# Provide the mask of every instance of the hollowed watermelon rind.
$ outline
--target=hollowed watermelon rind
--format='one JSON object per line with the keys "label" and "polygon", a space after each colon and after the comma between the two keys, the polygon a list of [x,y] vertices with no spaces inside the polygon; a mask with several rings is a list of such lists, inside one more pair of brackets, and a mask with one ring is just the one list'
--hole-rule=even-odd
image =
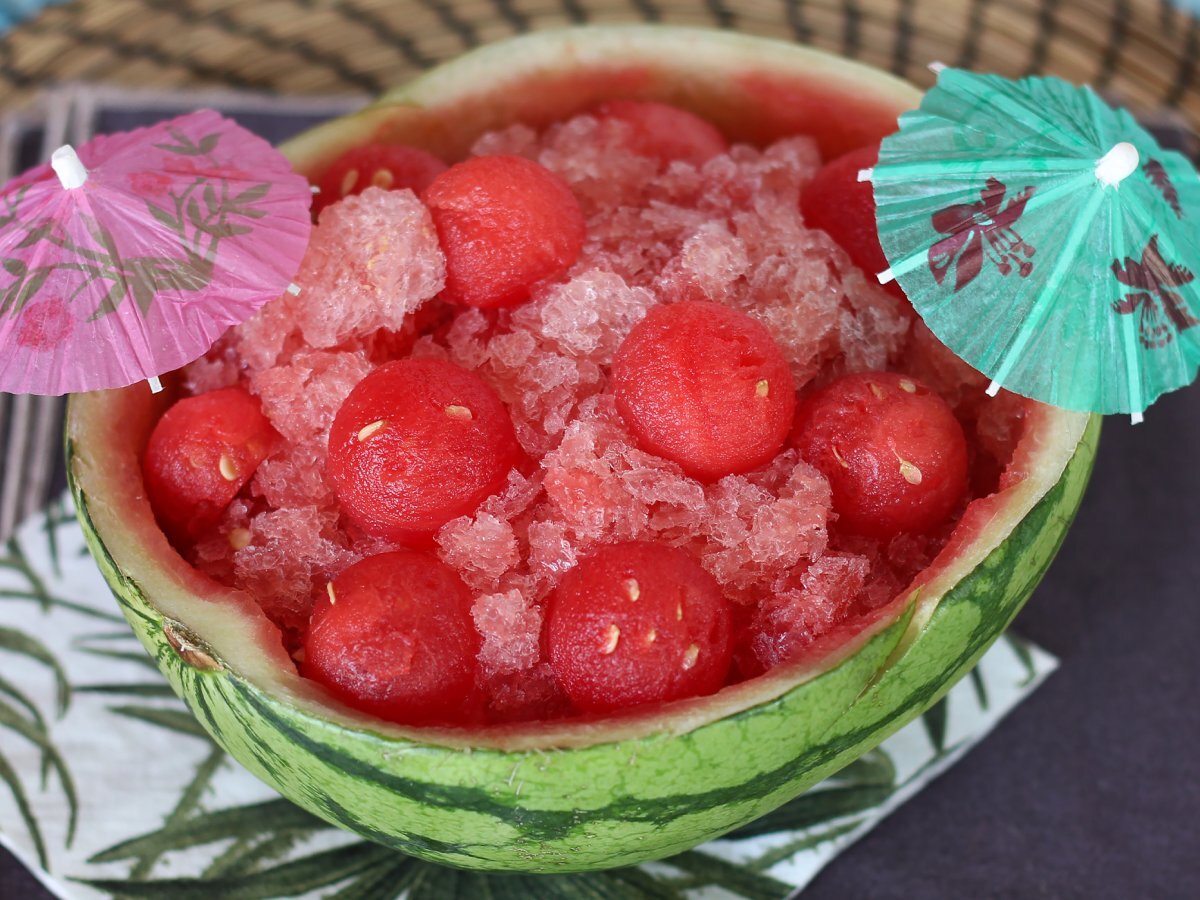
{"label": "hollowed watermelon rind", "polygon": [[[140,481],[139,452],[160,405],[135,388],[72,398],[68,424],[68,473],[88,543],[131,625],[174,687],[221,745],[273,788],[321,817],[385,844],[430,859],[468,868],[554,872],[628,865],[681,851],[762,815],[850,761],[927,708],[962,675],[1011,620],[1049,563],[1078,507],[1094,457],[1098,420],[1047,409],[1033,414],[1012,466],[1025,476],[969,514],[952,552],[941,556],[914,597],[900,598],[860,634],[840,637],[807,662],[701,699],[604,723],[473,733],[402,730],[340,708],[295,674],[270,627],[249,598],[204,579],[174,552],[153,521]],[[702,53],[706,82],[738,79],[738,62],[780,87],[827,82],[850,69],[852,90],[868,90],[872,79],[858,66],[742,36],[661,29],[598,29],[526,38],[506,53],[489,47],[484,60],[511,61],[507,79],[549,78],[547,60],[563,60],[562,40],[575,49],[567,58],[600,58],[634,48],[642,66]],[[397,98],[441,94],[452,111],[463,112],[464,72],[481,75],[478,57],[422,78],[412,94],[389,95],[390,103],[361,115],[345,133],[335,125],[303,139],[294,156],[309,175],[366,120],[374,130],[416,117],[427,128],[437,112],[394,103]],[[914,92],[881,74],[882,107],[901,109]],[[702,92],[683,77],[699,111],[703,111]],[[577,75],[562,84],[591,83]]]}
{"label": "hollowed watermelon rind", "polygon": [[[346,726],[281,703],[233,672],[199,669],[185,662],[164,635],[162,617],[112,561],[89,521],[86,496],[75,494],[90,545],[135,631],[179,693],[218,742],[265,782],[315,814],[372,839],[428,859],[474,868],[561,871],[626,865],[675,853],[721,834],[776,807],[838,769],[925,710],[967,671],[1018,611],[1057,550],[1086,486],[1099,427],[1093,422],[1059,482],[1020,523],[1007,541],[945,596],[904,655],[880,672],[911,620],[905,614],[839,666],[776,699],[682,735],[659,734],[582,749],[510,752],[432,747]],[[704,791],[691,789],[698,771],[705,774]]]}

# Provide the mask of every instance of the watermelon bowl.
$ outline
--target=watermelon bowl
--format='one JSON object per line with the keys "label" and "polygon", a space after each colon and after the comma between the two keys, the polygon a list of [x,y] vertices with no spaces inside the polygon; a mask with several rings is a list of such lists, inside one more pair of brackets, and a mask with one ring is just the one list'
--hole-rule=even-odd
{"label": "watermelon bowl", "polygon": [[[179,556],[156,523],[143,485],[141,457],[151,430],[174,394],[155,395],[140,386],[72,397],[66,435],[69,480],[89,546],[133,630],[201,723],[228,752],[279,793],[331,823],[406,853],[461,868],[551,873],[626,866],[679,853],[761,816],[857,758],[936,702],[1003,632],[1049,566],[1077,510],[1091,470],[1100,420],[1033,404],[998,491],[971,502],[936,561],[894,601],[820,639],[802,658],[713,694],[608,717],[469,729],[400,727],[354,712],[299,675],[273,627],[250,596],[211,580]],[[310,131],[283,147],[297,169],[314,180],[345,150],[374,141],[419,146],[446,160],[462,159],[480,133],[515,122],[544,126],[616,97],[667,101],[706,117],[732,140],[760,145],[790,134],[813,134],[826,160],[893,131],[897,115],[920,101],[917,89],[883,73],[811,50],[731,33],[633,26],[584,28],[526,36],[471,52],[388,94],[366,110]]]}

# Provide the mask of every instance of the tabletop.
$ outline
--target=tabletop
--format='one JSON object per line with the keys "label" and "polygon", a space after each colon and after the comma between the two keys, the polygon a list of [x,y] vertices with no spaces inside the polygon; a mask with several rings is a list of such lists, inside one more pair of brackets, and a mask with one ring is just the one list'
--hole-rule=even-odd
{"label": "tabletop", "polygon": [[[1200,509],[1200,467],[1192,464],[1200,454],[1200,388],[1170,395],[1153,406],[1140,426],[1115,418],[1106,423],[1092,484],[1061,553],[1015,625],[1019,632],[1062,657],[1061,668],[969,755],[831,864],[804,893],[805,900],[855,897],[1187,898],[1200,896],[1200,833],[1196,813],[1200,806],[1200,704],[1196,703],[1200,656],[1191,645],[1200,638]],[[5,851],[0,848],[0,900],[45,900],[51,896]],[[0,483],[20,477],[0,463]]]}

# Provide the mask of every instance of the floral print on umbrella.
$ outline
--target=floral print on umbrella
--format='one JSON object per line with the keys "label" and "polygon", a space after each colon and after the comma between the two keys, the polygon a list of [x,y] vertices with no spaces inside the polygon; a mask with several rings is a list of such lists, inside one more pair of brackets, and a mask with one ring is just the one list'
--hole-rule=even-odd
{"label": "floral print on umbrella", "polygon": [[124,386],[171,371],[203,354],[230,325],[237,324],[288,288],[305,250],[311,226],[311,193],[306,180],[271,145],[209,109],[132,132],[98,137],[74,151],[67,147],[56,152],[57,163],[36,168],[0,189],[0,349],[0,390],[46,394]]}
{"label": "floral print on umbrella", "polygon": [[994,264],[1001,275],[1009,275],[1015,265],[1019,277],[1027,277],[1032,271],[1035,248],[1023,240],[1014,228],[1034,192],[1034,187],[1026,187],[1006,202],[1007,186],[995,178],[988,178],[978,202],[953,204],[933,214],[931,218],[933,227],[940,233],[948,236],[932,245],[928,252],[929,268],[938,284],[942,284],[950,269],[956,266],[954,290],[959,292],[980,274],[985,259]]}
{"label": "floral print on umbrella", "polygon": [[1160,192],[1178,219],[1183,219],[1183,211],[1178,193],[1165,168],[1159,160],[1151,158],[1142,166],[1142,170],[1148,179]]}
{"label": "floral print on umbrella", "polygon": [[1175,338],[1176,333],[1200,324],[1200,320],[1191,313],[1183,297],[1168,288],[1186,285],[1194,280],[1194,273],[1182,265],[1166,263],[1158,248],[1159,235],[1152,236],[1139,261],[1126,257],[1123,261],[1113,260],[1111,268],[1116,279],[1123,285],[1142,289],[1128,294],[1113,303],[1113,308],[1118,314],[1139,316],[1139,338],[1143,346],[1149,349],[1164,347]]}

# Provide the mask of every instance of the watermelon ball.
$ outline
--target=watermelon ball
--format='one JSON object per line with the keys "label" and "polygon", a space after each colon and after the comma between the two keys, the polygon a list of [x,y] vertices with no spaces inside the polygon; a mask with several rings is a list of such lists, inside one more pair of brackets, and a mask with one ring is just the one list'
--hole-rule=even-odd
{"label": "watermelon ball", "polygon": [[646,703],[661,702],[713,693],[724,684],[732,658],[732,609],[716,581],[686,551],[653,542],[629,542],[603,547],[567,573],[548,601],[545,637],[550,666],[575,706],[583,712],[606,712]]}
{"label": "watermelon ball", "polygon": [[165,412],[151,433],[143,459],[143,476],[150,504],[163,531],[176,543],[193,542],[216,525],[226,508],[252,476],[261,462],[274,450],[280,438],[261,411],[260,402],[241,387],[230,387],[179,400]]}
{"label": "watermelon ball", "polygon": [[370,187],[392,190],[409,189],[418,195],[425,191],[436,177],[447,168],[446,164],[431,154],[418,148],[402,145],[372,144],[351,149],[334,161],[319,181],[319,192],[314,196],[313,215],[348,196],[358,194]]}
{"label": "watermelon ball", "polygon": [[795,388],[787,360],[764,326],[739,311],[708,301],[691,301],[653,307],[622,343],[613,362],[613,385],[618,409],[643,449],[679,463],[689,475],[707,481],[760,467],[776,455],[785,442],[793,421]]}
{"label": "watermelon ball", "polygon": [[318,595],[304,640],[301,674],[322,684],[346,704],[379,717],[404,724],[461,723],[474,718],[474,684],[481,641],[471,618],[472,595],[455,571],[430,554],[405,550],[371,556],[347,568]]}
{"label": "watermelon ball", "polygon": [[[880,245],[876,220],[876,206],[871,182],[858,182],[858,171],[874,166],[878,159],[879,145],[874,144],[850,152],[824,165],[801,192],[800,201],[801,212],[807,226],[825,231],[846,251],[852,262],[874,281],[877,274],[889,268],[889,264]],[[907,300],[906,294],[894,280],[883,286],[898,299]]]}
{"label": "watermelon ball", "polygon": [[327,472],[344,514],[365,532],[403,543],[420,542],[451,519],[472,512],[485,498],[498,490],[521,455],[510,415],[495,391],[473,372],[449,362],[435,359],[404,359],[382,365],[356,385],[337,412],[330,432]]}
{"label": "watermelon ball", "polygon": [[968,453],[964,431],[947,403],[915,378],[895,373],[873,372],[842,376],[804,399],[797,411],[793,441],[804,459],[827,475],[832,489],[832,502],[840,527],[865,536],[886,539],[900,533],[924,533],[943,523],[962,502],[968,487]]}
{"label": "watermelon ball", "polygon": [[518,156],[497,155],[472,158],[451,167],[435,179],[423,196],[432,216],[447,266],[446,285],[441,297],[448,302],[482,308],[507,307],[526,301],[534,284],[563,275],[579,257],[585,237],[585,220],[571,189],[562,178],[535,162]]}
{"label": "watermelon ball", "polygon": [[652,101],[612,100],[599,105],[592,112],[597,118],[622,121],[631,127],[631,149],[639,155],[657,158],[663,165],[679,159],[698,168],[713,157],[729,151],[728,144],[721,132],[709,122],[689,112],[667,104]]}

